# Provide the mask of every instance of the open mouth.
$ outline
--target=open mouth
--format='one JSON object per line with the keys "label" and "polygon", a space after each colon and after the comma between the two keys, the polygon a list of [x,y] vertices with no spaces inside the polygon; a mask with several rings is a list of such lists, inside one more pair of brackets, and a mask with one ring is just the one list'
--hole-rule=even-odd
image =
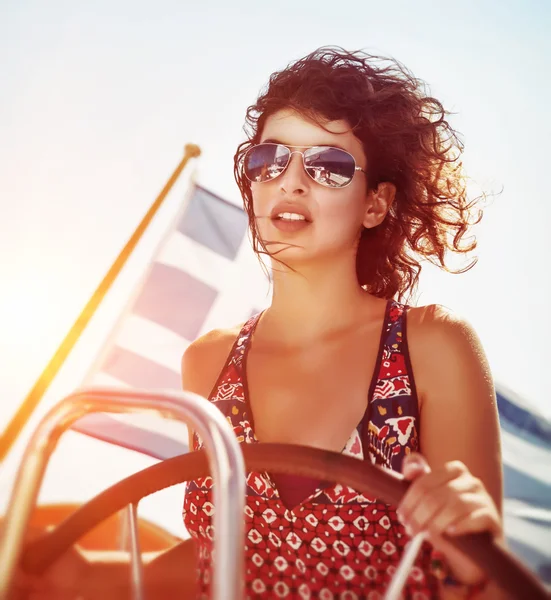
{"label": "open mouth", "polygon": [[274,220],[287,221],[291,222],[294,221],[298,221],[309,222],[304,215],[296,213],[288,212],[283,212],[278,214],[273,217]]}
{"label": "open mouth", "polygon": [[288,212],[275,213],[272,219],[272,223],[275,228],[285,233],[295,233],[301,231],[306,228],[311,224],[311,221],[306,218],[306,216],[298,213]]}

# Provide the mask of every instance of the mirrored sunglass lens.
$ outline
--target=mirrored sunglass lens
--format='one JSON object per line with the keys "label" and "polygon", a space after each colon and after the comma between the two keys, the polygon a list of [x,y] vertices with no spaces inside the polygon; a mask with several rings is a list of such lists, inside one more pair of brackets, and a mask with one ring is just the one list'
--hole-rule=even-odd
{"label": "mirrored sunglass lens", "polygon": [[252,148],[245,156],[244,169],[245,174],[252,182],[261,182],[268,181],[281,174],[287,165],[289,158],[289,150],[284,146],[273,144],[261,144]]}
{"label": "mirrored sunglass lens", "polygon": [[355,163],[353,157],[349,154],[337,148],[311,148],[305,152],[305,162],[306,168],[311,177],[317,182],[328,187],[342,187],[351,181],[355,172]]}

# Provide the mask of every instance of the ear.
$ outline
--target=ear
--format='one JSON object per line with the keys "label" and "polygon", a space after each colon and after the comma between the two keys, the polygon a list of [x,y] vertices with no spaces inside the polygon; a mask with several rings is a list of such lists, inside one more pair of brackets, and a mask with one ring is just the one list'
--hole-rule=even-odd
{"label": "ear", "polygon": [[377,185],[377,190],[370,190],[368,193],[363,223],[364,227],[368,228],[372,228],[382,223],[394,200],[396,192],[396,187],[393,183],[384,182]]}

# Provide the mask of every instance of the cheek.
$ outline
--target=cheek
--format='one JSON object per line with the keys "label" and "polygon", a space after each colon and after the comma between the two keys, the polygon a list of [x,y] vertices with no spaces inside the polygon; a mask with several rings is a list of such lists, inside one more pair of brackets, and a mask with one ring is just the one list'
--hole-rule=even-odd
{"label": "cheek", "polygon": [[252,184],[251,188],[252,198],[253,202],[252,203],[255,216],[259,217],[266,216],[269,210],[269,200],[270,196],[268,188],[268,184]]}
{"label": "cheek", "polygon": [[254,184],[251,186],[252,198],[252,204],[257,231],[261,238],[265,239],[269,220],[270,204],[270,192],[266,188],[269,186],[266,184]]}
{"label": "cheek", "polygon": [[323,195],[326,197],[320,199],[319,207],[325,221],[335,224],[339,223],[344,227],[349,227],[355,230],[360,226],[363,220],[365,208],[362,198],[356,193],[343,190],[341,193]]}

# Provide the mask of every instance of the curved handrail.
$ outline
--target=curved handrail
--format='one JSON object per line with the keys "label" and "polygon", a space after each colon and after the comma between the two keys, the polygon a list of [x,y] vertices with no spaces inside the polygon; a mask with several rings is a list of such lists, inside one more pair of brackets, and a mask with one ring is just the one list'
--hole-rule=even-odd
{"label": "curved handrail", "polygon": [[35,504],[48,460],[63,432],[82,416],[94,412],[107,412],[116,413],[139,412],[153,413],[191,423],[204,441],[213,478],[216,482],[214,489],[214,501],[217,508],[214,519],[216,562],[214,586],[214,597],[218,600],[240,598],[242,585],[244,522],[242,517],[245,499],[245,471],[242,453],[232,429],[220,411],[200,396],[189,392],[126,390],[110,388],[89,388],[79,390],[66,397],[50,410],[40,422],[27,445],[8,506],[0,548],[0,600],[7,600],[16,567],[20,559],[24,536],[32,509]]}

